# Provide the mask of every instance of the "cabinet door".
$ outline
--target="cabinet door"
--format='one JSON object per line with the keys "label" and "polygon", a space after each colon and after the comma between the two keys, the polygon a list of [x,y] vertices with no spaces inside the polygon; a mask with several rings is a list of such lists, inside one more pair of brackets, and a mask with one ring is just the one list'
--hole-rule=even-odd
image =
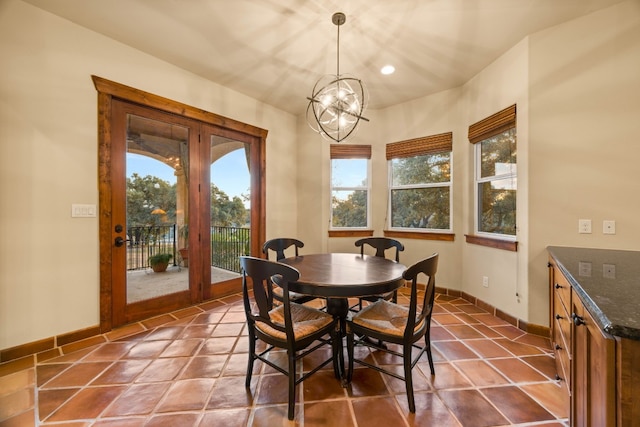
{"label": "cabinet door", "polygon": [[600,329],[575,293],[572,298],[573,311],[572,316],[574,321],[573,328],[573,385],[572,426],[614,426],[616,421],[615,386],[615,341]]}

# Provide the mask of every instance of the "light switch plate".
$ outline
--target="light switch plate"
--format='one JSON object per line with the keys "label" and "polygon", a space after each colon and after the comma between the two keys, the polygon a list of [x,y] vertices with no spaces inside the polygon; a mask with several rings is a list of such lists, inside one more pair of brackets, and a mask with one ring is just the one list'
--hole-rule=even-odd
{"label": "light switch plate", "polygon": [[75,218],[92,218],[96,217],[96,204],[72,204],[71,212],[71,216]]}

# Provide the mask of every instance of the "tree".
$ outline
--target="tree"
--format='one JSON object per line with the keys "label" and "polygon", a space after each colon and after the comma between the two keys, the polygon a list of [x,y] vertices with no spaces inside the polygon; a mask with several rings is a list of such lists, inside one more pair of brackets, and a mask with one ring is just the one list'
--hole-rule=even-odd
{"label": "tree", "polygon": [[517,150],[515,129],[510,129],[500,134],[480,142],[481,168],[481,177],[491,179],[480,184],[478,197],[479,209],[479,231],[509,235],[516,235],[516,180]]}
{"label": "tree", "polygon": [[[391,222],[393,227],[414,228],[445,229],[450,228],[450,189],[448,185],[438,186],[437,183],[448,183],[450,179],[450,155],[448,152],[394,159],[392,169],[394,187],[406,186],[403,188],[394,188],[391,195],[391,207],[392,217]],[[436,184],[431,187],[425,184]]]}
{"label": "tree", "polygon": [[249,213],[240,197],[235,195],[231,200],[226,193],[218,188],[215,184],[211,183],[210,187],[211,191],[211,224],[225,226],[231,226],[240,227],[244,226],[248,223]]}
{"label": "tree", "polygon": [[332,227],[367,227],[367,192],[362,190],[352,191],[343,201],[334,195],[332,198]]}
{"label": "tree", "polygon": [[[140,226],[173,225],[176,220],[176,184],[171,184],[157,177],[149,175],[142,177],[133,172],[131,178],[127,178],[127,219],[129,227]],[[245,207],[242,198],[235,196],[231,198],[212,182],[211,187],[211,223],[216,225],[241,227],[248,223],[249,213]],[[161,209],[166,214],[151,214],[155,209]]]}
{"label": "tree", "polygon": [[[134,172],[131,177],[126,179],[127,205],[127,220],[129,226],[137,226],[171,224],[175,223],[176,201],[176,191],[175,186],[157,177],[149,175],[142,177]],[[167,214],[163,215],[151,213],[156,209],[161,209]]]}

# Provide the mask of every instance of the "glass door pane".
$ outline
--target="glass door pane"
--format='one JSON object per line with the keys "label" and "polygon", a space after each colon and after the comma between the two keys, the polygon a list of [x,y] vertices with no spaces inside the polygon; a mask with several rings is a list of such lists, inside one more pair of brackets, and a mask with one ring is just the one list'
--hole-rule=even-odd
{"label": "glass door pane", "polygon": [[250,156],[250,144],[211,134],[210,143],[211,162],[210,171],[211,212],[210,217],[211,261],[211,284],[237,279],[240,275],[239,256],[250,254],[250,243],[251,227],[250,222],[251,202],[251,186],[249,166]]}
{"label": "glass door pane", "polygon": [[188,184],[189,180],[188,153],[189,128],[128,113],[127,118],[126,171],[126,228],[127,232],[126,287],[126,303],[129,304],[189,290],[189,279],[188,260],[179,250],[185,247],[188,212]]}

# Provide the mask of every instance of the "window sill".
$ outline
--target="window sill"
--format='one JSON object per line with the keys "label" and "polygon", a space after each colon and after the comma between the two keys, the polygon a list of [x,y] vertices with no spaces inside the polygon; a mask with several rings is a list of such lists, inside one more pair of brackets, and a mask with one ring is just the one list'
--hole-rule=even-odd
{"label": "window sill", "polygon": [[328,230],[328,237],[369,237],[373,236],[373,230],[353,229],[347,230]]}
{"label": "window sill", "polygon": [[454,233],[425,232],[404,231],[388,230],[384,230],[384,237],[393,237],[414,239],[423,240],[451,241],[454,241],[455,235]]}
{"label": "window sill", "polygon": [[465,235],[467,243],[490,247],[492,248],[510,251],[517,252],[517,241],[511,241],[493,238],[485,237],[474,235]]}

